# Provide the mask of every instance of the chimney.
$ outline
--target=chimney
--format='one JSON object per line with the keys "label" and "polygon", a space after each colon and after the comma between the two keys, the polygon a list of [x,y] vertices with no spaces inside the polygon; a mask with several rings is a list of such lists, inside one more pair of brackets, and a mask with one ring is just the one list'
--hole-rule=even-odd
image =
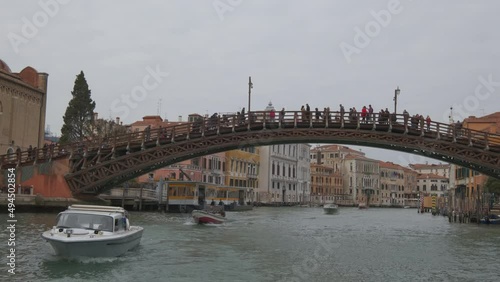
{"label": "chimney", "polygon": [[94,112],[94,120],[97,120],[98,118],[98,113],[96,112]]}
{"label": "chimney", "polygon": [[38,83],[37,88],[44,92],[45,93],[47,93],[48,78],[48,74],[46,73],[38,73]]}
{"label": "chimney", "polygon": [[120,124],[120,117],[116,117],[116,124]]}
{"label": "chimney", "polygon": [[178,121],[181,122],[182,120],[182,115],[179,115],[178,117]]}

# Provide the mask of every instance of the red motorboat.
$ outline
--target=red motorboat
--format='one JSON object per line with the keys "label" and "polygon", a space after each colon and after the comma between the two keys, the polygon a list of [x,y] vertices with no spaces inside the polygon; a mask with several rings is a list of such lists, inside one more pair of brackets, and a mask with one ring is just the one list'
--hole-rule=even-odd
{"label": "red motorboat", "polygon": [[193,210],[192,212],[192,216],[195,222],[201,224],[211,223],[214,224],[220,224],[224,223],[227,219],[225,217],[225,212],[223,211],[219,212],[221,213],[210,212],[203,210]]}

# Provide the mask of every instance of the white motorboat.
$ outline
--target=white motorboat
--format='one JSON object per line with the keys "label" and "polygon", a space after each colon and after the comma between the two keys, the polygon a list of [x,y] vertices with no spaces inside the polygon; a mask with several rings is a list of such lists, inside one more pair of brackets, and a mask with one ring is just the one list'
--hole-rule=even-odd
{"label": "white motorboat", "polygon": [[207,223],[216,224],[220,224],[224,223],[227,219],[225,217],[225,213],[223,207],[217,206],[212,206],[206,210],[193,210],[192,213],[193,220],[197,223],[202,224]]}
{"label": "white motorboat", "polygon": [[68,257],[82,256],[87,257],[114,257],[119,256],[139,245],[143,232],[143,228],[138,226],[130,226],[127,211],[120,207],[84,205],[72,205],[65,211],[58,214],[56,226],[49,230],[44,232],[40,235],[51,244],[57,255]]}
{"label": "white motorboat", "polygon": [[334,214],[338,212],[338,205],[334,204],[325,204],[323,207],[324,212],[327,214]]}

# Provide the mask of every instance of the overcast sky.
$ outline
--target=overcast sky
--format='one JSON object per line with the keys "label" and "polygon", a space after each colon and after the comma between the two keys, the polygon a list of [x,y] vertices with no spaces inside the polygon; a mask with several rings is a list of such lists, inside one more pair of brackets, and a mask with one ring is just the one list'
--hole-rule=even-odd
{"label": "overcast sky", "polygon": [[[97,105],[96,110],[101,117],[112,118],[120,115],[124,123],[131,123],[147,115],[156,115],[161,98],[161,116],[173,120],[191,113],[235,112],[248,105],[248,76],[254,82],[251,110],[262,110],[270,100],[275,107],[297,110],[307,102],[312,108],[329,106],[336,111],[340,102],[347,108],[372,104],[376,111],[388,107],[392,113],[394,90],[399,85],[398,112],[406,109],[411,113],[429,114],[433,120],[447,122],[451,105],[457,121],[469,115],[481,116],[500,110],[500,16],[500,1],[453,1],[369,0],[363,1],[232,0],[112,1],[42,0],[38,1],[5,1],[0,12],[0,56],[15,73],[28,66],[49,74],[48,102],[46,123],[54,133],[59,134],[64,113],[70,98],[76,75],[83,70]],[[365,148],[369,157],[403,163],[423,160],[405,154]]]}

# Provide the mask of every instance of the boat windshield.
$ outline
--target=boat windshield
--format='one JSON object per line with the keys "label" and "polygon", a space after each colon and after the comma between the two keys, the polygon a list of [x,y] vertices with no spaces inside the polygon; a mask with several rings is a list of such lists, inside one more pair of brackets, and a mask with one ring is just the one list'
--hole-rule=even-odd
{"label": "boat windshield", "polygon": [[70,228],[82,228],[86,229],[99,230],[113,232],[113,217],[104,215],[84,214],[67,213],[63,213],[58,216],[57,221],[57,227]]}

